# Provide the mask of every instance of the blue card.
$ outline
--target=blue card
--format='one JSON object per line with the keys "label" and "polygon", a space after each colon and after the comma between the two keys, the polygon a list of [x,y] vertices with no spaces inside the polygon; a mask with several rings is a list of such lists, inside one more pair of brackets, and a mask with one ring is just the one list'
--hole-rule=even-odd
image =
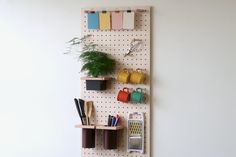
{"label": "blue card", "polygon": [[88,29],[99,29],[99,13],[97,12],[93,12],[95,13],[88,13],[87,19],[88,23]]}

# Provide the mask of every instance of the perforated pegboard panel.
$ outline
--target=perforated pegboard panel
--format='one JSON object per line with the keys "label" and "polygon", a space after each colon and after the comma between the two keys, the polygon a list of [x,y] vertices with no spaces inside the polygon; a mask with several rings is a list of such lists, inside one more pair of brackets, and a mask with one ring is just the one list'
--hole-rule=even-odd
{"label": "perforated pegboard panel", "polygon": [[[124,84],[120,83],[116,80],[112,80],[109,85],[108,90],[102,91],[90,91],[86,89],[85,81],[82,81],[82,98],[86,100],[90,100],[94,102],[94,116],[93,123],[98,124],[106,125],[107,123],[108,115],[114,115],[118,114],[122,117],[125,128],[124,130],[120,130],[118,134],[118,149],[112,150],[107,150],[103,149],[102,140],[103,139],[101,130],[97,130],[96,137],[96,144],[95,148],[91,149],[82,148],[82,157],[109,157],[113,156],[118,157],[149,157],[150,155],[150,93],[150,23],[150,7],[123,7],[121,8],[88,8],[82,9],[82,35],[92,34],[92,36],[89,40],[94,42],[100,46],[99,50],[107,53],[112,55],[112,57],[116,59],[116,70],[114,75],[114,79],[118,71],[123,68],[134,69],[140,68],[145,70],[147,77],[145,84],[141,85]],[[144,12],[135,12],[135,30],[92,30],[87,29],[87,15],[86,10],[102,11],[103,10],[110,11],[121,10],[136,10],[141,9],[147,10]],[[135,153],[127,153],[127,117],[129,112],[145,112],[145,131],[144,135],[145,137],[144,146],[145,154]],[[117,101],[117,93],[125,87],[136,89],[137,87],[146,88],[147,99],[145,103],[141,104],[123,103]],[[134,39],[142,39],[143,43],[140,51],[131,53],[134,55],[130,56],[124,57],[124,54],[127,53],[130,46],[130,42]]]}

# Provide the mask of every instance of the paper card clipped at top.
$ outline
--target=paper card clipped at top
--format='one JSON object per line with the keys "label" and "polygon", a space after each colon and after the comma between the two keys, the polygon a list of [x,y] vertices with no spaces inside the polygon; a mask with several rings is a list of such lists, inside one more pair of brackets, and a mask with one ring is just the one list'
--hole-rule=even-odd
{"label": "paper card clipped at top", "polygon": [[92,13],[88,13],[87,17],[88,25],[88,29],[99,29],[99,13],[97,12],[90,12]]}
{"label": "paper card clipped at top", "polygon": [[135,13],[132,11],[126,11],[124,12],[123,13],[123,29],[134,29],[135,23]]}
{"label": "paper card clipped at top", "polygon": [[123,13],[119,11],[114,11],[116,12],[112,12],[112,29],[115,30],[119,30],[123,28]]}
{"label": "paper card clipped at top", "polygon": [[100,26],[100,30],[106,30],[111,29],[111,25],[110,12],[102,11],[104,12],[100,12],[99,15]]}

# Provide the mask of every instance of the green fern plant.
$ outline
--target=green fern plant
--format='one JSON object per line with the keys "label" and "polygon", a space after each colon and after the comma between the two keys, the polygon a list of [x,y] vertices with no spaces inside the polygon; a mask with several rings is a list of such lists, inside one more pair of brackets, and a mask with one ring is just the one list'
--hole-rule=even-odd
{"label": "green fern plant", "polygon": [[75,46],[82,45],[82,50],[76,52],[80,52],[79,54],[77,53],[75,54],[78,55],[78,59],[83,61],[82,62],[84,63],[81,69],[81,71],[83,71],[87,72],[87,75],[90,76],[94,77],[105,76],[112,73],[114,69],[115,64],[115,60],[109,57],[108,54],[105,53],[97,50],[97,46],[99,45],[92,43],[94,42],[88,42],[85,40],[91,36],[92,35],[86,35],[85,37],[79,38],[76,37],[71,40],[68,42],[70,46],[69,48],[70,48],[67,54],[72,53],[72,47]]}

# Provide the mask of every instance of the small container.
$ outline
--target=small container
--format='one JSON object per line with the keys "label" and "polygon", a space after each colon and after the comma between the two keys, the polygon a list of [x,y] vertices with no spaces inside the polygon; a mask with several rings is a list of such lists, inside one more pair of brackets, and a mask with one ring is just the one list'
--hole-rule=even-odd
{"label": "small container", "polygon": [[86,80],[86,90],[106,90],[107,86],[106,87],[107,81],[108,80]]}
{"label": "small container", "polygon": [[103,145],[104,149],[117,149],[117,130],[103,130]]}
{"label": "small container", "polygon": [[86,90],[98,90],[96,91],[106,90],[107,88],[107,84],[108,80],[110,80],[113,78],[109,77],[96,77],[98,78],[94,77],[81,77],[81,80],[85,80],[86,82]]}
{"label": "small container", "polygon": [[95,148],[95,126],[93,125],[75,125],[76,128],[82,128],[82,147],[85,148]]}
{"label": "small container", "polygon": [[82,129],[82,147],[85,148],[95,148],[95,129]]}
{"label": "small container", "polygon": [[103,132],[103,145],[104,149],[117,149],[118,145],[117,146],[118,140],[117,135],[118,137],[118,131],[124,128],[123,126],[96,126],[96,129],[104,131]]}

